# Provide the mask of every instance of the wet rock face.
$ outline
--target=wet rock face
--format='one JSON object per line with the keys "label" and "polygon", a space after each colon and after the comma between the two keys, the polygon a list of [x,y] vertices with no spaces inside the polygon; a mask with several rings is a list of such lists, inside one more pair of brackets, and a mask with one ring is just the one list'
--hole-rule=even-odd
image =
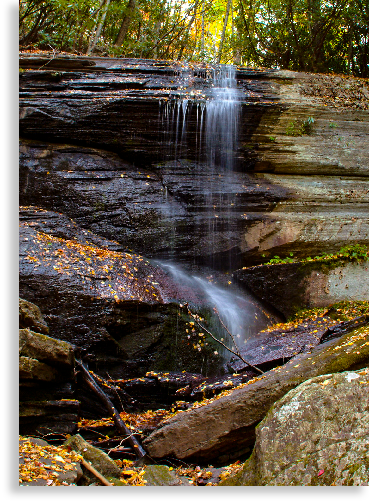
{"label": "wet rock face", "polygon": [[183,261],[211,262],[215,260],[220,268],[226,257],[226,267],[233,260],[236,264],[240,257],[240,235],[247,224],[247,214],[262,211],[269,211],[286,195],[286,190],[244,173],[234,173],[231,177],[225,172],[214,174],[205,165],[185,160],[152,165],[148,168],[135,166],[104,150],[64,145],[52,145],[34,141],[22,141],[20,153],[20,196],[23,205],[34,205],[65,214],[72,218],[81,226],[99,235],[119,242],[122,249],[140,250],[145,256],[157,258],[173,258]]}
{"label": "wet rock face", "polygon": [[181,294],[180,287],[161,269],[139,255],[113,250],[120,247],[118,243],[109,241],[80,228],[76,223],[62,215],[32,207],[28,207],[21,210],[20,241],[20,293],[30,302],[36,302],[42,306],[44,316],[53,337],[70,342],[83,350],[83,356],[89,360],[91,367],[102,371],[108,368],[110,373],[118,378],[141,375],[150,370],[163,370],[214,371],[219,362],[210,347],[201,353],[194,350],[185,330],[187,319],[179,315],[178,299]]}
{"label": "wet rock face", "polygon": [[[191,69],[165,62],[96,58],[59,59],[52,62],[53,69],[34,70],[42,66],[37,58],[23,58],[21,66],[32,69],[21,74],[20,123],[21,138],[28,138],[21,146],[21,202],[64,213],[84,227],[109,239],[117,240],[124,249],[132,249],[150,257],[169,258],[192,263],[197,262],[228,269],[257,263],[273,256],[293,252],[297,256],[306,256],[338,249],[349,241],[368,242],[368,194],[366,186],[368,173],[367,125],[369,114],[358,97],[355,102],[324,100],[322,96],[330,95],[326,87],[334,84],[303,73],[238,70],[236,75],[241,96],[238,139],[229,155],[234,159],[232,171],[226,172],[224,165],[208,163],[204,106],[211,96],[212,81],[205,69]],[[335,90],[344,84],[334,81]]]}
{"label": "wet rock face", "polygon": [[[80,70],[89,62],[96,72],[71,72],[70,61],[58,62],[59,67],[64,63],[66,71],[27,71],[21,75],[21,136],[46,142],[22,142],[20,185],[22,205],[30,204],[61,212],[75,219],[81,226],[110,239],[118,240],[125,249],[132,249],[151,257],[201,262],[222,267],[240,259],[240,235],[245,228],[245,212],[270,211],[286,192],[282,187],[272,191],[270,184],[244,174],[254,163],[254,147],[249,140],[262,115],[272,103],[263,83],[260,91],[255,81],[243,81],[244,94],[242,100],[247,102],[246,119],[240,131],[241,141],[231,155],[236,161],[237,173],[230,177],[221,166],[211,166],[207,161],[204,120],[200,118],[212,84],[210,73],[205,70],[194,74],[180,67],[162,66],[149,62],[112,60],[108,70],[106,61],[82,60]],[[25,67],[34,67],[38,62],[34,59],[20,63]]]}

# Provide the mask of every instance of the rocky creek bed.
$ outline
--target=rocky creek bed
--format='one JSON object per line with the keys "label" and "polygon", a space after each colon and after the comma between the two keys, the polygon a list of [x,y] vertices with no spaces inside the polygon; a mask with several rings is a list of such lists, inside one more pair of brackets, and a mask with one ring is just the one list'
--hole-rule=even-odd
{"label": "rocky creek bed", "polygon": [[[78,374],[75,358],[78,353],[76,346],[52,338],[39,310],[34,304],[21,300],[20,305],[20,334],[21,432],[29,435],[21,437],[20,450],[21,457],[20,482],[24,485],[112,484],[117,485],[183,485],[208,486],[222,484],[314,484],[347,485],[368,483],[367,446],[367,432],[363,424],[367,423],[369,342],[369,306],[367,302],[346,302],[324,309],[307,312],[289,323],[276,325],[262,334],[262,341],[244,353],[262,368],[266,362],[272,368],[259,375],[244,367],[215,380],[199,374],[161,373],[152,372],[139,379],[114,380],[91,373],[100,387],[114,402],[129,430],[144,445],[145,455],[137,465],[135,452],[127,442],[127,436],[117,433],[115,422],[98,403],[95,395],[86,400],[88,390]],[[260,459],[256,467],[254,459],[259,447],[259,434],[279,403],[287,409],[281,414],[273,437],[281,435],[281,444],[285,444],[284,434],[290,434],[291,428],[285,420],[294,420],[295,408],[310,415],[306,423],[320,422],[320,429],[312,434],[304,429],[305,419],[294,425],[294,453],[289,454],[286,474],[278,474],[286,460],[278,461],[278,444],[276,450],[275,470],[262,475],[266,460]],[[309,392],[301,391],[299,404],[289,404],[301,387],[309,388]],[[331,455],[336,456],[340,447],[340,464],[332,468]],[[161,400],[166,395],[165,408],[155,409],[155,398]],[[329,435],[324,423],[337,431]],[[316,399],[323,399],[325,404],[317,406]],[[151,409],[147,404],[148,393],[151,398]],[[262,441],[264,450],[269,452],[269,447]],[[285,345],[285,353],[279,344],[282,340]],[[338,394],[336,380],[341,383]],[[358,408],[352,415],[352,405]],[[309,449],[303,446],[309,440]],[[319,398],[316,392],[324,392]],[[54,400],[59,392],[59,401]]]}

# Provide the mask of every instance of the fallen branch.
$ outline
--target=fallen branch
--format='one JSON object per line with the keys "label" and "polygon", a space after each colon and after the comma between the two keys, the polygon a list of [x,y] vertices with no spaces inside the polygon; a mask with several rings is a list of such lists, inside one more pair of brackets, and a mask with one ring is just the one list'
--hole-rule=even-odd
{"label": "fallen branch", "polygon": [[[183,305],[186,307],[189,314],[194,320],[199,327],[207,333],[210,337],[221,345],[227,350],[238,357],[246,364],[252,368],[259,373],[261,374],[265,373],[262,370],[245,360],[240,353],[233,350],[217,338],[198,321],[196,317],[190,310],[188,306],[188,304]],[[216,310],[215,310],[221,323],[228,333],[230,334],[229,331],[221,320]],[[233,336],[231,334],[231,337],[234,342],[236,347],[237,347],[237,345],[234,340]]]}
{"label": "fallen branch", "polygon": [[119,431],[123,434],[127,436],[127,440],[131,445],[136,456],[138,460],[146,455],[145,451],[137,440],[132,433],[132,432],[125,424],[121,418],[117,410],[109,398],[101,389],[93,377],[88,370],[80,360],[76,360],[76,363],[81,370],[83,375],[84,379],[89,387],[95,392],[111,414],[113,418],[115,425]]}

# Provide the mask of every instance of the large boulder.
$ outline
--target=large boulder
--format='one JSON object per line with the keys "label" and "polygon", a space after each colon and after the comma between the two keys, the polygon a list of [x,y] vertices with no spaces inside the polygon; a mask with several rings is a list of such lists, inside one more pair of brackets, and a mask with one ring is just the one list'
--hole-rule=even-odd
{"label": "large boulder", "polygon": [[271,406],[289,391],[308,379],[320,375],[364,367],[369,364],[369,333],[365,327],[314,348],[310,353],[301,354],[292,359],[285,365],[271,370],[256,378],[221,396],[192,409],[179,413],[167,421],[145,440],[145,447],[149,455],[154,458],[172,456],[189,461],[195,460],[224,462],[245,453],[255,440],[255,427],[264,418]]}
{"label": "large boulder", "polygon": [[368,400],[369,368],[356,371],[351,371],[319,376],[308,380],[289,392],[271,408],[267,415],[256,429],[256,443],[252,454],[240,472],[220,483],[222,485],[234,485],[281,486],[301,485],[356,486],[369,484],[369,413]]}

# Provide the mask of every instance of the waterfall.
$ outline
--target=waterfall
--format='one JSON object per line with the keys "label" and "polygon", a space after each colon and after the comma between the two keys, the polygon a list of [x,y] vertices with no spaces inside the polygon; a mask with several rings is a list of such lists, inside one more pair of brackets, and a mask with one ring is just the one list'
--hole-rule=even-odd
{"label": "waterfall", "polygon": [[[194,83],[195,75],[189,76],[190,71],[187,67],[183,71],[181,90],[176,91],[159,103],[159,122],[162,131],[163,143],[169,146],[172,157],[177,160],[187,153],[187,146],[191,149],[194,145],[187,145],[187,141],[192,141],[194,138],[187,139],[187,128],[188,120],[195,120],[195,141],[199,159],[205,160],[209,166],[216,167],[226,172],[232,171],[238,142],[239,117],[241,107],[242,93],[237,89],[236,68],[232,65],[220,65],[201,73],[202,88],[198,89]],[[191,114],[195,108],[195,117]]]}
{"label": "waterfall", "polygon": [[[237,153],[241,105],[244,95],[237,87],[236,68],[232,65],[218,65],[214,68],[190,74],[190,69],[186,68],[182,86],[172,94],[170,99],[162,101],[159,113],[165,146],[170,148],[169,171],[185,171],[187,165],[191,165],[187,172],[195,166],[197,179],[196,196],[203,196],[203,204],[199,207],[206,209],[198,212],[195,201],[193,214],[189,213],[188,217],[193,219],[193,232],[195,245],[208,251],[209,256],[214,256],[218,252],[220,240],[228,242],[230,250],[235,242],[233,216],[233,207],[239,184],[235,180],[235,160]],[[219,339],[223,338],[231,348],[233,341],[227,331],[228,329],[240,349],[246,340],[270,324],[270,317],[253,298],[231,284],[220,286],[202,276],[186,271],[173,262],[165,263],[161,262],[159,266],[170,275],[179,289],[179,297],[184,302],[191,302],[196,311],[205,306],[210,315],[208,327]],[[175,259],[179,250],[174,247],[168,255]],[[187,157],[195,148],[197,158]],[[229,263],[223,267],[232,270],[231,257]],[[174,220],[172,230],[174,237],[177,231]],[[220,349],[224,357],[230,356]]]}
{"label": "waterfall", "polygon": [[206,103],[205,109],[206,117],[206,149],[208,162],[213,166],[219,166],[226,172],[232,171],[234,162],[234,158],[238,140],[239,117],[240,111],[240,96],[237,89],[236,70],[233,65],[220,65],[213,70],[213,85],[210,99]]}

